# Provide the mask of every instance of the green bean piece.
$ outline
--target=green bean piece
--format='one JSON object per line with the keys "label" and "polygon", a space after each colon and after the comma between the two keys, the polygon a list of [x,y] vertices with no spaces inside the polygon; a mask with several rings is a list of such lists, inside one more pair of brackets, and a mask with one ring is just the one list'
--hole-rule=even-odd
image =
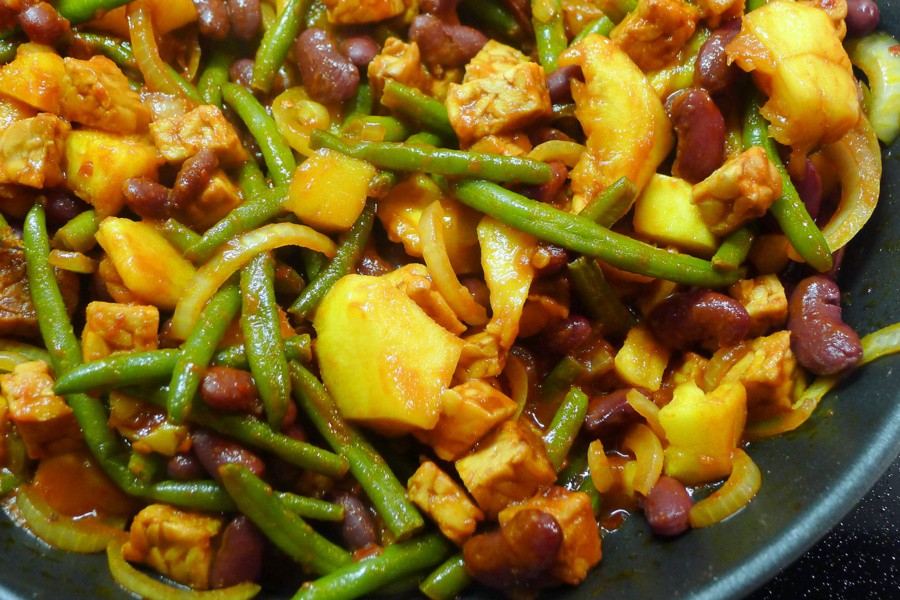
{"label": "green bean piece", "polygon": [[127,463],[129,470],[134,474],[136,478],[144,483],[151,483],[156,475],[164,464],[161,464],[162,455],[155,453],[149,454],[145,454],[138,452],[132,448]]}
{"label": "green bean piece", "polygon": [[716,269],[723,270],[734,270],[739,268],[747,257],[751,248],[754,237],[754,230],[748,225],[736,230],[727,236],[721,243],[719,247],[711,259],[712,264]]}
{"label": "green bean piece", "polygon": [[440,147],[443,143],[442,138],[433,133],[425,131],[420,131],[410,136],[406,139],[406,143],[411,144],[416,144],[435,147]]}
{"label": "green bean piece", "polygon": [[238,181],[244,200],[255,197],[269,191],[265,176],[255,159],[250,159],[241,166],[238,176]]}
{"label": "green bean piece", "polygon": [[460,5],[463,10],[468,13],[479,23],[505,41],[515,43],[525,39],[525,31],[501,0],[461,0]]}
{"label": "green bean piece", "polygon": [[573,39],[570,45],[573,46],[589,35],[596,34],[602,35],[608,37],[615,25],[615,23],[608,17],[604,15],[586,25]]}
{"label": "green bean piece", "polygon": [[[285,352],[288,360],[296,360],[305,364],[309,363],[312,359],[311,340],[309,334],[294,335],[284,339]],[[249,370],[249,364],[245,347],[241,344],[220,349],[213,358],[213,365],[224,366],[245,370]]]}
{"label": "green bean piece", "polygon": [[824,236],[809,214],[794,186],[787,171],[778,154],[774,142],[768,135],[768,124],[759,111],[760,103],[758,96],[754,96],[748,103],[743,130],[744,150],[754,146],[761,146],[770,160],[779,171],[782,181],[782,194],[769,206],[769,211],[776,220],[798,255],[812,267],[820,272],[828,271],[833,265],[832,255]]}
{"label": "green bean piece", "polygon": [[340,130],[342,135],[346,135],[355,138],[364,138],[367,132],[373,128],[384,132],[381,141],[392,142],[397,142],[405,140],[411,133],[409,126],[394,117],[357,115],[349,117],[345,120]]}
{"label": "green bean piece", "polygon": [[691,256],[667,251],[611,231],[584,218],[529,199],[490,182],[474,180],[455,183],[455,197],[463,203],[495,218],[507,225],[573,251],[598,258],[620,269],[649,276],[702,287],[719,287],[732,284],[743,276],[743,270],[724,272],[716,271],[710,262]]}
{"label": "green bean piece", "polygon": [[580,211],[579,215],[591,220],[603,227],[610,228],[624,216],[631,207],[638,191],[636,186],[624,176],[607,187],[595,197]]}
{"label": "green bean piece", "polygon": [[290,364],[294,396],[315,427],[334,451],[347,459],[350,471],[362,487],[390,531],[397,537],[403,537],[423,527],[425,522],[416,508],[406,497],[406,489],[395,476],[385,461],[362,435],[344,420],[322,383],[307,370],[296,362]]}
{"label": "green bean piece", "polygon": [[229,284],[220,289],[209,301],[203,311],[197,324],[186,340],[172,374],[167,405],[167,411],[170,419],[177,424],[183,423],[190,412],[204,373],[214,354],[217,345],[240,308],[241,297],[237,285]]}
{"label": "green bean piece", "polygon": [[210,480],[186,481],[165,481],[157,483],[150,487],[146,494],[147,497],[155,501],[178,506],[182,508],[210,512],[233,512],[237,507],[225,490],[214,481]]}
{"label": "green bean piece", "polygon": [[321,130],[316,130],[311,133],[310,146],[315,149],[328,148],[358,159],[367,161],[379,168],[398,171],[416,171],[466,177],[480,177],[495,181],[535,184],[546,183],[551,178],[551,169],[547,163],[524,158],[428,147],[401,143],[348,141]]}
{"label": "green bean piece", "polygon": [[99,222],[96,217],[95,211],[91,209],[77,215],[60,228],[53,237],[53,247],[85,253],[95,247],[96,243],[95,235],[98,230]]}
{"label": "green bean piece", "polygon": [[160,234],[182,253],[200,241],[201,236],[175,219],[169,218],[159,228]]}
{"label": "green bean piece", "polygon": [[549,460],[558,471],[562,466],[577,435],[580,430],[587,412],[588,396],[577,387],[572,387],[566,395],[562,403],[558,409],[548,429],[543,436]]}
{"label": "green bean piece", "polygon": [[242,306],[240,321],[250,368],[257,386],[269,425],[275,431],[282,427],[287,409],[290,402],[290,377],[279,317],[279,309],[274,288],[274,260],[269,252],[258,255],[241,270],[240,279]]}
{"label": "green bean piece", "polygon": [[376,199],[384,198],[392,188],[396,185],[398,178],[397,174],[390,171],[378,171],[368,187],[367,194],[368,197]]}
{"label": "green bean piece", "polygon": [[135,60],[131,45],[129,41],[98,34],[80,31],[73,31],[72,34],[74,39],[87,45],[97,52],[108,58],[117,64],[121,69],[131,71],[135,73],[139,73],[138,65]]}
{"label": "green bean piece", "polygon": [[357,264],[373,228],[375,211],[375,204],[370,202],[366,206],[351,228],[347,237],[340,245],[335,256],[327,267],[319,272],[309,283],[289,309],[292,314],[302,318],[308,317],[313,311],[330,288],[342,277],[350,272],[353,267]]}
{"label": "green bean piece", "polygon": [[20,341],[4,339],[0,339],[0,351],[4,352],[15,353],[24,356],[28,359],[33,361],[42,360],[50,365],[50,355],[46,350]]}
{"label": "green bean piece", "polygon": [[284,262],[276,261],[275,266],[275,279],[274,283],[276,294],[296,297],[302,292],[306,285],[304,278],[290,265]]}
{"label": "green bean piece", "polygon": [[287,0],[274,25],[265,31],[256,55],[253,73],[252,87],[269,93],[275,76],[287,57],[291,45],[298,35],[303,21],[302,17],[307,0]]}
{"label": "green bean piece", "polygon": [[443,560],[455,547],[440,534],[435,533],[387,546],[382,553],[376,556],[346,565],[317,580],[305,583],[291,600],[347,600],[375,593],[384,586],[398,581],[422,569],[428,568]]}
{"label": "green bean piece", "polygon": [[322,0],[310,0],[309,5],[304,12],[303,16],[305,28],[318,27],[326,30],[333,25],[328,21],[327,8]]}
{"label": "green bean piece", "polygon": [[201,263],[206,261],[224,244],[236,236],[251,230],[279,215],[283,210],[282,206],[287,193],[287,186],[279,186],[260,195],[253,197],[236,207],[226,216],[203,234],[200,240],[188,247],[185,252],[185,256],[196,263]]}
{"label": "green bean piece", "polygon": [[554,72],[558,67],[558,57],[566,49],[568,44],[563,17],[563,13],[559,0],[531,0],[532,14],[532,24],[534,29],[539,62],[547,74]]}
{"label": "green bean piece", "polygon": [[590,498],[593,513],[595,517],[600,515],[603,504],[603,500],[601,495],[594,485],[592,480],[588,475],[580,484],[577,488],[577,490],[586,494]]}
{"label": "green bean piece", "polygon": [[21,478],[10,472],[3,469],[0,473],[0,498],[1,498],[12,492],[22,482]]}
{"label": "green bean piece", "polygon": [[601,269],[594,259],[582,256],[568,264],[570,283],[575,293],[589,317],[598,321],[602,325],[604,337],[623,337],[635,323],[635,318],[618,297],[612,287],[606,280]]}
{"label": "green bean piece", "polygon": [[3,40],[0,40],[0,63],[7,63],[13,60],[18,52],[19,42]]}
{"label": "green bean piece", "polygon": [[117,354],[83,364],[69,370],[57,379],[54,390],[57,394],[65,394],[98,390],[106,390],[142,384],[164,383],[170,379],[182,352],[177,349],[161,349],[139,352]]}
{"label": "green bean piece", "polygon": [[460,595],[473,581],[472,577],[466,571],[462,553],[457,553],[449,558],[423,580],[419,587],[420,591],[431,600],[452,600]]}
{"label": "green bean piece", "polygon": [[229,81],[229,77],[228,70],[234,58],[231,53],[218,48],[213,53],[208,63],[200,76],[198,83],[198,90],[205,103],[217,106],[221,108],[223,105],[221,86]]}
{"label": "green bean piece", "polygon": [[4,228],[9,226],[8,222],[4,216],[0,212],[0,228]]}
{"label": "green bean piece", "polygon": [[347,119],[359,116],[367,116],[372,114],[374,107],[374,102],[370,85],[366,82],[361,82],[358,87],[355,96],[351,99],[347,115]]}
{"label": "green bean piece", "polygon": [[439,135],[446,140],[455,140],[456,136],[449,119],[445,105],[441,102],[417,89],[405,85],[393,80],[388,80],[385,84],[383,93],[380,102],[385,106],[401,114],[414,120],[429,130]]}
{"label": "green bean piece", "polygon": [[351,555],[319,534],[298,515],[290,510],[280,498],[274,494],[272,488],[242,465],[232,463],[220,467],[219,472],[223,485],[239,509],[278,547],[303,567],[320,574],[327,574],[353,561]]}
{"label": "green bean piece", "polygon": [[586,369],[581,363],[572,357],[567,355],[562,358],[547,375],[541,385],[541,396],[542,400],[547,401],[553,400],[571,388],[571,387],[579,377],[585,373]]}
{"label": "green bean piece", "polygon": [[344,509],[341,505],[316,499],[289,493],[280,493],[279,497],[287,508],[299,516],[304,518],[308,518],[322,521],[339,522],[344,519]]}
{"label": "green bean piece", "polygon": [[296,162],[291,149],[279,131],[273,119],[268,114],[265,109],[249,90],[239,85],[231,83],[226,83],[221,86],[223,99],[237,113],[259,145],[270,175],[277,185],[289,184],[296,168]]}
{"label": "green bean piece", "polygon": [[89,21],[104,13],[129,3],[132,0],[58,0],[55,4],[57,12],[74,24]]}
{"label": "green bean piece", "polygon": [[747,0],[745,10],[745,14],[762,7],[767,4],[767,0]]}

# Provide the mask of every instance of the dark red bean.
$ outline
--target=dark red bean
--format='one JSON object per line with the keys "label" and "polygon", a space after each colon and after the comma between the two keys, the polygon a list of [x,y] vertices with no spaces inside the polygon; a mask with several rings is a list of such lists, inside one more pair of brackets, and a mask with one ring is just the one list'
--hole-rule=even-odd
{"label": "dark red bean", "polygon": [[196,456],[192,451],[175,454],[168,462],[166,469],[168,476],[173,479],[181,481],[188,481],[200,479],[206,476],[206,471]]}
{"label": "dark red bean", "polygon": [[229,367],[215,366],[208,369],[201,383],[200,396],[204,403],[211,407],[222,411],[244,413],[258,416],[262,414],[263,409],[256,385],[251,374],[246,371]]}
{"label": "dark red bean", "polygon": [[845,18],[848,36],[855,37],[863,36],[871,32],[877,27],[880,19],[880,12],[878,6],[874,0],[847,0],[847,14]]}
{"label": "dark red bean", "polygon": [[487,41],[487,37],[476,29],[466,26],[448,23],[435,16],[428,14],[421,14],[414,18],[409,30],[409,40],[416,42],[420,50],[423,61],[430,66],[457,67],[465,65],[474,57]]}
{"label": "dark red bean", "polygon": [[536,509],[523,509],[515,514],[500,530],[474,536],[463,545],[463,556],[466,569],[476,580],[489,587],[507,590],[530,587],[540,583],[551,583],[548,572],[556,560],[563,541],[562,527],[552,515]]}
{"label": "dark red bean", "polygon": [[527,197],[542,202],[552,202],[563,189],[568,176],[568,169],[565,164],[559,161],[552,161],[548,163],[551,168],[551,179],[547,183],[535,185],[524,185],[520,187],[518,191]]}
{"label": "dark red bean", "polygon": [[211,588],[219,589],[257,580],[262,572],[263,558],[266,544],[264,536],[254,524],[244,515],[238,515],[226,526],[211,565],[209,580]]}
{"label": "dark red bean", "polygon": [[529,140],[534,146],[549,141],[574,141],[572,137],[560,130],[552,127],[543,126],[533,129],[529,134]]}
{"label": "dark red bean", "polygon": [[300,71],[304,86],[311,97],[321,102],[341,102],[350,98],[356,93],[360,79],[359,71],[350,59],[339,51],[331,36],[321,28],[308,28],[295,41],[295,50]]}
{"label": "dark red bean", "polygon": [[348,547],[353,550],[360,550],[377,543],[377,530],[374,518],[366,506],[358,496],[349,492],[333,491],[330,495],[332,501],[344,507],[344,518],[341,524],[341,536]]}
{"label": "dark red bean", "polygon": [[862,356],[862,349],[858,335],[842,320],[840,302],[840,289],[835,282],[821,275],[816,275],[800,281],[790,297],[789,309],[788,329],[791,333],[791,346],[799,363],[808,370],[818,375],[829,375],[839,372],[856,364]]}
{"label": "dark red bean", "polygon": [[229,13],[224,0],[193,0],[198,16],[199,33],[206,38],[217,40],[221,40],[228,36],[230,29]]}
{"label": "dark red bean", "polygon": [[661,536],[672,537],[680,534],[690,528],[689,515],[693,502],[684,485],[676,479],[668,476],[661,476],[646,497],[643,508],[645,517],[654,533]]}
{"label": "dark red bean", "polygon": [[634,388],[622,388],[609,393],[591,398],[582,427],[587,434],[595,438],[602,438],[618,432],[627,425],[638,421],[641,417],[627,401],[626,394]]}
{"label": "dark red bean", "polygon": [[542,337],[543,347],[547,352],[559,354],[568,354],[589,339],[592,327],[589,320],[582,315],[571,315],[544,333]]}
{"label": "dark red bean", "polygon": [[249,89],[251,88],[253,73],[255,63],[254,59],[244,58],[236,61],[229,67],[228,73],[230,81]]}
{"label": "dark red bean", "polygon": [[537,251],[532,256],[532,264],[536,269],[536,275],[543,277],[553,275],[558,273],[564,269],[570,260],[569,252],[564,248],[548,243],[541,243]]}
{"label": "dark red bean", "polygon": [[60,15],[53,6],[45,2],[36,2],[18,14],[17,20],[22,29],[31,41],[41,44],[54,45],[71,32],[69,21]]}
{"label": "dark red bean", "polygon": [[45,207],[47,221],[50,228],[53,229],[60,227],[89,208],[89,205],[67,190],[63,189],[55,189],[53,190],[46,190],[44,194],[46,198]]}
{"label": "dark red bean", "polygon": [[455,15],[459,0],[422,0],[420,3],[420,9],[421,13],[425,13],[437,16],[447,21],[447,16]]}
{"label": "dark red bean", "polygon": [[361,69],[367,67],[370,62],[377,56],[380,51],[380,47],[376,41],[370,35],[358,35],[346,38],[341,43],[341,47],[344,53],[354,65]]}
{"label": "dark red bean", "polygon": [[725,122],[721,112],[713,101],[708,92],[700,88],[689,88],[671,95],[666,102],[666,109],[677,134],[676,158],[672,170],[673,174],[692,183],[700,182],[723,164],[725,155]]}
{"label": "dark red bean", "polygon": [[186,160],[179,171],[174,185],[169,197],[169,203],[173,210],[178,210],[185,207],[199,196],[208,185],[219,164],[216,154],[212,151],[207,149],[201,149],[198,153]]}
{"label": "dark red bean", "polygon": [[226,0],[227,4],[227,10],[231,28],[232,34],[239,39],[246,41],[251,41],[255,39],[260,31],[262,23],[262,14],[260,0]]}
{"label": "dark red bean", "polygon": [[734,344],[744,339],[748,335],[750,324],[750,317],[743,305],[734,299],[719,293],[706,290],[696,290],[672,295],[655,308],[648,317],[648,324],[656,339],[668,347],[681,350],[687,350],[699,344],[712,349]]}
{"label": "dark red bean", "polygon": [[502,0],[502,2],[510,12],[518,24],[522,27],[523,31],[526,35],[533,35],[531,0]]}
{"label": "dark red bean", "polygon": [[579,65],[569,65],[560,67],[547,77],[547,83],[551,100],[553,104],[564,104],[572,102],[571,83],[573,79],[584,81],[584,75]]}
{"label": "dark red bean", "polygon": [[240,464],[258,476],[262,476],[265,470],[265,466],[263,462],[257,455],[227,438],[205,430],[197,430],[192,435],[193,449],[199,461],[210,476],[219,481],[219,468],[227,464]]}
{"label": "dark red bean", "polygon": [[819,215],[822,203],[822,182],[821,177],[815,165],[811,160],[807,159],[805,172],[802,179],[791,178],[799,195],[811,217],[815,220]]}
{"label": "dark red bean", "polygon": [[169,189],[153,180],[142,178],[131,178],[126,180],[122,190],[126,204],[133,211],[144,218],[161,220],[171,217],[169,202]]}
{"label": "dark red bean", "polygon": [[716,94],[731,88],[740,74],[740,68],[735,64],[730,64],[724,48],[739,34],[741,23],[740,18],[726,21],[710,35],[700,48],[695,65],[694,79],[697,85],[705,89],[711,94]]}

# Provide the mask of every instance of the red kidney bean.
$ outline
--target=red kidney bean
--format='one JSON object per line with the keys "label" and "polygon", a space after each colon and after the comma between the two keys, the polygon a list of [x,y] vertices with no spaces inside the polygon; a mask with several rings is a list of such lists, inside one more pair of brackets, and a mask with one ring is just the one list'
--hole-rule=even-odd
{"label": "red kidney bean", "polygon": [[198,153],[184,161],[177,175],[175,183],[169,195],[169,203],[172,209],[177,210],[182,208],[199,196],[209,183],[211,178],[219,164],[216,154],[212,151],[207,149],[201,149]]}
{"label": "red kidney bean", "polygon": [[199,33],[206,38],[217,40],[221,40],[228,36],[230,29],[229,13],[224,0],[193,0],[198,16]]}
{"label": "red kidney bean", "polygon": [[568,169],[565,164],[560,161],[551,161],[548,163],[551,168],[551,179],[547,183],[534,185],[522,185],[517,189],[522,195],[541,202],[552,202],[563,188],[568,177]]}
{"label": "red kidney bean", "polygon": [[196,455],[191,451],[175,454],[167,463],[166,471],[169,477],[176,480],[184,481],[188,481],[200,479],[206,476],[206,471]]}
{"label": "red kidney bean", "polygon": [[625,426],[638,421],[641,417],[627,401],[626,394],[634,388],[622,388],[609,393],[591,398],[582,428],[586,433],[595,438],[602,438],[618,432]]}
{"label": "red kidney bean", "polygon": [[571,315],[544,332],[542,336],[543,347],[547,352],[559,354],[568,354],[589,339],[592,328],[589,320],[584,315]]}
{"label": "red kidney bean", "polygon": [[568,251],[564,248],[548,243],[542,243],[532,257],[532,264],[536,269],[537,276],[543,277],[557,274],[565,268],[570,258]]}
{"label": "red kidney bean", "polygon": [[473,297],[477,303],[489,309],[490,303],[489,299],[490,293],[486,284],[480,279],[473,277],[466,277],[460,280],[461,283]]}
{"label": "red kidney bean", "polygon": [[251,41],[255,39],[259,33],[262,23],[262,14],[260,0],[226,0],[228,13],[232,34],[239,39],[246,41]]}
{"label": "red kidney bean", "polygon": [[17,20],[22,29],[31,41],[41,44],[54,45],[71,32],[69,21],[60,15],[53,6],[45,2],[38,2],[26,8],[18,14]]}
{"label": "red kidney bean", "polygon": [[126,205],[140,216],[150,219],[162,220],[170,217],[171,213],[168,200],[169,194],[169,189],[155,181],[144,178],[131,178],[126,180],[122,190]]}
{"label": "red kidney bean", "polygon": [[355,35],[344,39],[341,43],[341,48],[343,52],[355,66],[361,69],[365,67],[377,56],[380,51],[380,47],[373,37],[367,35]]}
{"label": "red kidney bean", "polygon": [[533,146],[549,141],[574,141],[572,137],[560,130],[555,128],[545,126],[541,126],[532,130],[529,134],[529,140]]}
{"label": "red kidney bean", "polygon": [[255,63],[253,59],[245,58],[236,61],[229,67],[228,74],[231,81],[246,88],[250,89],[252,81],[254,67]]}
{"label": "red kidney bean", "polygon": [[880,18],[880,12],[878,6],[874,0],[847,0],[847,14],[845,18],[848,36],[855,37],[863,36],[874,30],[878,25]]}
{"label": "red kidney bean", "polygon": [[693,502],[684,485],[676,479],[664,475],[659,478],[657,482],[650,490],[643,504],[644,515],[655,535],[670,537],[678,535],[690,528],[689,515]]}
{"label": "red kidney bean", "polygon": [[677,134],[676,158],[672,169],[672,173],[692,183],[700,182],[723,164],[725,147],[725,122],[721,112],[713,101],[708,92],[700,88],[689,88],[683,91],[670,95],[666,102],[666,109]]}
{"label": "red kidney bean", "polygon": [[839,372],[856,364],[862,356],[862,349],[858,335],[841,319],[840,290],[835,282],[821,275],[815,275],[800,281],[791,296],[789,304],[788,329],[791,333],[791,346],[799,363],[808,370],[818,375],[829,375]]}
{"label": "red kidney bean", "polygon": [[244,515],[238,515],[225,527],[219,546],[213,558],[210,570],[210,586],[214,589],[225,588],[245,582],[251,582],[257,580],[262,572],[263,558],[266,544],[264,536],[254,524]]}
{"label": "red kidney bean", "polygon": [[430,14],[440,17],[444,20],[448,20],[447,17],[455,15],[459,0],[422,0],[420,3],[420,12]]}
{"label": "red kidney bean", "polygon": [[523,31],[526,35],[533,35],[531,0],[502,0],[502,2],[510,12],[518,24],[522,27]]}
{"label": "red kidney bean", "polygon": [[360,79],[359,71],[350,59],[339,51],[334,41],[327,32],[319,28],[309,28],[302,32],[295,42],[295,50],[300,71],[304,86],[311,97],[321,102],[341,102],[350,98],[356,93]]}
{"label": "red kidney bean", "polygon": [[463,545],[463,556],[466,569],[476,580],[489,587],[507,590],[530,587],[540,584],[552,584],[548,571],[555,562],[563,542],[563,532],[559,523],[551,514],[535,509],[523,509],[515,514],[500,530],[473,536]]}
{"label": "red kidney bean", "polygon": [[416,42],[420,50],[423,61],[430,65],[438,65],[446,67],[455,67],[464,66],[473,57],[477,54],[487,41],[487,37],[476,29],[466,26],[448,23],[435,16],[428,14],[420,14],[414,18],[409,30],[409,40]]}
{"label": "red kidney bean", "polygon": [[819,215],[822,204],[822,182],[821,177],[815,165],[811,160],[807,159],[806,164],[806,169],[802,179],[791,178],[799,195],[811,217],[815,220]]}
{"label": "red kidney bean", "polygon": [[46,216],[49,228],[54,229],[60,227],[89,208],[89,205],[67,190],[63,189],[54,189],[43,192],[46,199],[45,206]]}
{"label": "red kidney bean", "polygon": [[551,100],[553,104],[563,104],[572,102],[571,81],[574,79],[584,82],[584,75],[579,65],[569,65],[560,67],[547,77],[547,83]]}
{"label": "red kidney bean", "polygon": [[655,308],[648,317],[648,324],[655,337],[663,344],[673,349],[686,350],[698,344],[714,348],[736,344],[748,335],[750,324],[750,317],[743,305],[734,299],[719,293],[706,290],[696,290],[672,295]]}
{"label": "red kidney bean", "polygon": [[245,467],[258,476],[262,476],[265,470],[265,466],[263,462],[257,455],[227,438],[205,430],[195,430],[192,435],[193,449],[199,461],[210,476],[219,481],[219,468],[227,464],[239,464]]}
{"label": "red kidney bean", "polygon": [[740,73],[740,68],[735,64],[729,64],[725,48],[739,33],[741,25],[741,19],[737,18],[725,22],[713,32],[700,48],[695,65],[694,79],[696,84],[705,89],[711,94],[716,94],[732,87]]}
{"label": "red kidney bean", "polygon": [[341,524],[341,535],[344,541],[351,550],[358,550],[366,548],[377,543],[377,530],[374,518],[364,503],[356,494],[342,491],[333,491],[330,495],[332,501],[344,507],[344,518]]}
{"label": "red kidney bean", "polygon": [[256,385],[251,374],[246,371],[229,367],[215,366],[208,369],[201,382],[200,397],[208,406],[219,410],[249,414],[258,416],[262,414],[263,409]]}

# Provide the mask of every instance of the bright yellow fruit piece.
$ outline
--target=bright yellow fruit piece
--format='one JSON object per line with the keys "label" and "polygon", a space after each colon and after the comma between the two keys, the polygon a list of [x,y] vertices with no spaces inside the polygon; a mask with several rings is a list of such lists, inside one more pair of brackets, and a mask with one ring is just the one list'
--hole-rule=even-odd
{"label": "bright yellow fruit piece", "polygon": [[325,297],[316,312],[313,323],[318,335],[316,347],[322,378],[344,417],[362,423],[387,435],[434,428],[440,415],[442,393],[448,388],[462,349],[463,342],[433,321],[414,301],[385,278],[349,274],[337,282]]}
{"label": "bright yellow fruit piece", "polygon": [[648,329],[644,325],[631,328],[628,333],[622,347],[616,355],[614,361],[616,373],[622,380],[634,386],[645,388],[653,392],[660,388],[662,378],[670,356],[670,351],[656,340]]}
{"label": "bright yellow fruit piece", "polygon": [[703,220],[698,206],[692,202],[692,185],[684,180],[655,173],[635,204],[633,226],[636,233],[662,245],[671,245],[690,253],[705,257],[713,254],[717,246],[717,238],[712,234]]}

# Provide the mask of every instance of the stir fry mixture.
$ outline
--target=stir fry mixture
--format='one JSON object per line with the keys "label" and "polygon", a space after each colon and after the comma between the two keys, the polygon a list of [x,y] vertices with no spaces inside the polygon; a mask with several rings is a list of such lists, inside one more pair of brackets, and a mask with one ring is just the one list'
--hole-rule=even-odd
{"label": "stir fry mixture", "polygon": [[900,346],[896,326],[860,339],[842,319],[836,275],[845,246],[870,218],[879,196],[881,149],[900,132],[900,44],[876,29],[879,8],[870,0],[445,0],[5,0],[0,6],[0,484],[8,516],[53,546],[76,552],[105,552],[115,581],[144,598],[181,598],[218,588],[216,598],[249,598],[258,593],[332,599],[418,589],[432,599],[453,598],[474,583],[517,595],[582,582],[601,562],[601,538],[625,519],[643,519],[657,536],[671,537],[724,520],[752,500],[762,479],[744,443],[797,428],[844,372]]}

